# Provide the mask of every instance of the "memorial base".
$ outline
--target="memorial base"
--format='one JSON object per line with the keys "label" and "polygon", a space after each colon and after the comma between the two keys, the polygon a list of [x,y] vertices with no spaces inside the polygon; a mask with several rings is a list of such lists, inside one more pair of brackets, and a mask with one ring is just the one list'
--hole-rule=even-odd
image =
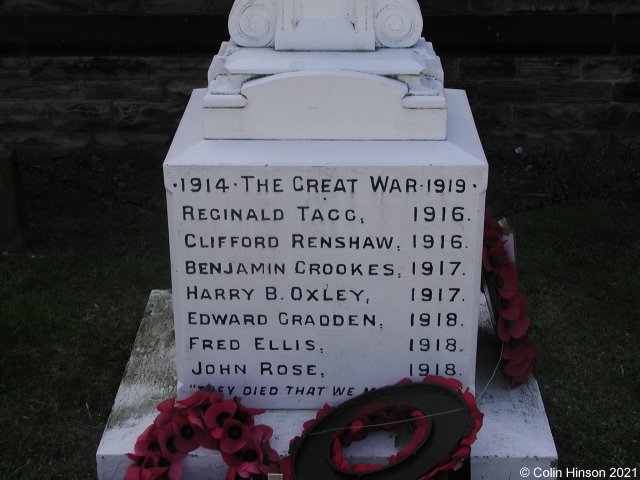
{"label": "memorial base", "polygon": [[[153,290],[110,416],[96,455],[99,480],[121,480],[131,461],[125,455],[132,451],[137,437],[150,425],[157,414],[155,407],[160,401],[176,395],[175,359],[171,292]],[[527,466],[532,473],[536,467],[546,470],[557,464],[557,454],[537,382],[533,379],[517,389],[511,389],[499,371],[479,400],[479,408],[484,414],[484,424],[472,451],[471,480],[516,480],[521,478],[519,471]],[[303,422],[315,416],[315,410],[271,410],[256,418],[258,422],[269,425],[274,428],[273,448],[283,455],[287,452],[290,439],[301,433]],[[486,305],[482,305],[478,346],[476,384],[478,397],[483,392],[494,370],[500,351],[490,326]],[[224,480],[226,467],[219,453],[201,449],[191,453],[184,463],[183,480]],[[382,439],[377,452],[370,444],[366,452],[354,452],[354,459],[375,463],[388,456],[389,443]]]}

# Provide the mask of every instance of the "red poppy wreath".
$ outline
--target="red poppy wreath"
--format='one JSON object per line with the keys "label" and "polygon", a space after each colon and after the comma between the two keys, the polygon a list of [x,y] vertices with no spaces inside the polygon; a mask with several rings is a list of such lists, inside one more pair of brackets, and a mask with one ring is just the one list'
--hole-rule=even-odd
{"label": "red poppy wreath", "polygon": [[514,388],[527,381],[532,374],[535,361],[534,345],[528,337],[531,324],[529,316],[527,315],[525,298],[518,286],[518,276],[513,260],[508,253],[505,247],[505,233],[499,222],[486,210],[485,217],[483,247],[483,272],[486,288],[489,289],[496,323],[495,327],[497,337],[503,344],[502,357],[504,361],[503,372],[510,380],[511,384]]}
{"label": "red poppy wreath", "polygon": [[[273,430],[268,426],[255,424],[254,416],[265,411],[243,407],[239,398],[224,400],[222,394],[199,391],[183,401],[168,399],[158,405],[159,413],[154,422],[137,440],[134,454],[127,455],[132,461],[123,480],[177,480],[181,477],[183,461],[189,453],[200,447],[220,451],[227,468],[226,480],[266,480],[269,473],[282,473],[285,480],[342,479],[358,474],[359,478],[377,480],[446,478],[445,472],[459,468],[470,456],[470,448],[482,424],[482,415],[477,409],[474,397],[468,390],[463,392],[461,383],[456,380],[427,376],[421,384],[404,380],[397,385],[367,392],[335,408],[325,405],[317,414],[315,419],[305,422],[303,435],[291,441],[292,455],[278,464],[279,454],[269,446]],[[400,424],[412,424],[413,433],[410,444],[390,457],[387,465],[349,464],[342,454],[343,447],[365,438],[369,432],[381,429],[392,431]],[[319,447],[321,453],[319,466],[310,460]],[[444,433],[439,437],[432,434],[432,425],[442,424],[437,430]],[[434,402],[438,404],[438,411],[432,411]]]}

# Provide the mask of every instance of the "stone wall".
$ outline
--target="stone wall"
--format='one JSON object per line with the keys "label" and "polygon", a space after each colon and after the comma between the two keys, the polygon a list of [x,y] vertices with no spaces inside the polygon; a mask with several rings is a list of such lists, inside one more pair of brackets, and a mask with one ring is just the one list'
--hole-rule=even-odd
{"label": "stone wall", "polygon": [[[447,87],[467,89],[498,188],[537,196],[611,185],[636,173],[640,140],[640,2],[632,0],[424,0],[425,33],[444,61]],[[219,44],[228,37],[225,18],[232,0],[0,0],[0,142],[10,145],[23,162],[44,165],[53,160],[70,165],[107,165],[135,161],[161,162],[191,89],[205,86],[206,69]]]}

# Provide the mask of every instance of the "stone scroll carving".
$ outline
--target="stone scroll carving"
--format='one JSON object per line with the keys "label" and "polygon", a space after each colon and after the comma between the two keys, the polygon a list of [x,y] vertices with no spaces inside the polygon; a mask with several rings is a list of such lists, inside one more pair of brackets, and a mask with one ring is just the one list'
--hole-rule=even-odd
{"label": "stone scroll carving", "polygon": [[229,19],[229,29],[232,40],[238,45],[244,47],[274,47],[278,50],[368,50],[373,51],[376,47],[389,48],[407,48],[415,45],[421,36],[423,24],[420,8],[417,0],[236,0],[231,11]]}
{"label": "stone scroll carving", "polygon": [[236,0],[231,10],[228,22],[230,36],[237,45],[245,47],[265,47],[273,45],[276,29],[277,18],[276,9],[281,0]]}
{"label": "stone scroll carving", "polygon": [[422,33],[423,23],[420,7],[417,0],[397,0],[387,1],[377,0],[375,3],[374,24],[376,36],[376,42],[378,46],[390,48],[407,48],[413,46],[420,38]]}

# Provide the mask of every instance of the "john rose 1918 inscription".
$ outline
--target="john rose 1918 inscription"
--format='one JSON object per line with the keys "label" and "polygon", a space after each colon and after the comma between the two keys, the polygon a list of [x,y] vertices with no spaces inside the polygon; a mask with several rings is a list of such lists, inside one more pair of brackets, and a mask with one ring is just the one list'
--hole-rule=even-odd
{"label": "john rose 1918 inscription", "polygon": [[365,388],[392,383],[403,377],[417,378],[429,374],[454,377],[471,386],[474,382],[476,329],[479,279],[477,263],[485,184],[483,168],[452,168],[444,166],[282,166],[218,165],[214,167],[193,166],[171,168],[167,180],[171,225],[179,394],[209,385],[229,395],[240,395],[256,405],[286,407],[316,406],[328,401],[335,402],[360,393]]}

